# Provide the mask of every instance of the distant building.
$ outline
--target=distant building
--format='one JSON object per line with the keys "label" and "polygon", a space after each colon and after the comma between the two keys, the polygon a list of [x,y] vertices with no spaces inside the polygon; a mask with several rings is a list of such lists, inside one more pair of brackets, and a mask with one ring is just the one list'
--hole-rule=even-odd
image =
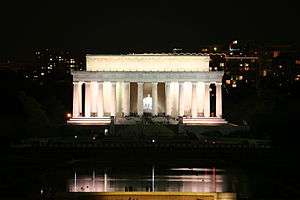
{"label": "distant building", "polygon": [[84,62],[81,57],[76,57],[69,52],[71,51],[53,49],[49,49],[45,48],[47,49],[38,49],[34,51],[35,59],[34,63],[36,66],[36,70],[32,73],[34,73],[34,79],[42,81],[51,80],[63,80],[71,76],[71,70],[75,70],[80,71],[84,70]]}
{"label": "distant building", "polygon": [[228,85],[233,88],[240,87],[238,88],[243,88],[256,87],[258,75],[259,73],[259,57],[257,56],[250,56],[245,55],[241,56],[226,56],[226,63],[224,71],[225,71],[224,78],[225,84]]}
{"label": "distant building", "polygon": [[214,45],[206,47],[202,47],[200,51],[210,55],[210,70],[214,71],[224,70],[223,84],[229,89],[234,89],[265,87],[282,88],[291,87],[289,86],[300,84],[300,55],[292,45],[259,45],[253,42],[242,42],[234,40],[227,46]]}
{"label": "distant building", "polygon": [[300,55],[294,47],[290,45],[273,45],[264,47],[263,52],[261,58],[262,74],[261,72],[262,81],[270,87],[275,88],[286,88],[296,84],[300,84]]}
{"label": "distant building", "polygon": [[205,47],[201,47],[199,52],[208,54],[210,57],[210,71],[224,71],[223,83],[230,88],[243,88],[256,87],[260,67],[259,64],[259,53],[258,49],[254,45],[247,43],[241,43],[236,40],[227,45],[213,45]]}

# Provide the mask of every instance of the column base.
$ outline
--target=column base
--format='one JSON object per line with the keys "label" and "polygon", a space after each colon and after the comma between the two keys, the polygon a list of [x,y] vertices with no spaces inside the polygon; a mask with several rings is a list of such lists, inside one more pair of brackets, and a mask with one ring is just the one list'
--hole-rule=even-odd
{"label": "column base", "polygon": [[[111,118],[109,117],[75,117],[77,118],[72,118],[67,121],[67,124],[72,125],[106,125],[111,124]],[[182,123],[188,125],[217,125],[226,124],[228,123],[225,119],[217,117],[195,117],[197,118],[189,117],[183,117]],[[121,118],[117,118],[116,123],[119,124],[135,124],[137,120],[133,120],[132,122],[124,117],[119,117]],[[166,121],[167,117],[155,117],[156,121],[161,118],[162,122]],[[129,117],[132,118],[139,119],[138,121],[142,118],[140,117]],[[169,124],[173,124],[178,121],[174,120],[174,123],[169,122]]]}
{"label": "column base", "polygon": [[227,124],[228,123],[225,119],[217,117],[194,117],[194,118],[192,117],[188,118],[190,117],[185,117],[183,118],[183,122],[184,124],[193,125],[202,125],[200,124],[204,125],[204,124],[208,125],[212,125]]}
{"label": "column base", "polygon": [[111,118],[109,117],[77,117],[75,118],[70,118],[67,122],[67,124],[72,125],[106,125],[111,123]]}

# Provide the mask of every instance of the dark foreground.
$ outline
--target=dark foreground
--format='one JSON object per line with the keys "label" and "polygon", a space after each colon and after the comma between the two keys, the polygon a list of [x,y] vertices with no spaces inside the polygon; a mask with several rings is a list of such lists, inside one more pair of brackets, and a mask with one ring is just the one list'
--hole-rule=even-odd
{"label": "dark foreground", "polygon": [[[230,134],[226,132],[213,132],[207,128],[199,135],[199,129],[187,129],[179,130],[174,126],[165,127],[149,126],[142,126],[141,131],[138,127],[125,130],[121,127],[115,130],[109,129],[111,135],[103,135],[105,127],[101,129],[77,131],[71,130],[69,135],[62,137],[40,138],[33,138],[13,143],[8,147],[2,147],[2,151],[0,171],[1,185],[0,184],[1,199],[52,199],[56,200],[65,199],[91,199],[95,197],[71,193],[70,190],[80,192],[87,190],[90,191],[91,185],[98,185],[98,189],[93,191],[104,191],[102,183],[106,180],[111,191],[116,192],[161,191],[159,192],[172,191],[225,192],[236,193],[238,199],[282,199],[293,198],[298,199],[300,195],[298,190],[300,186],[297,174],[298,168],[296,162],[297,154],[289,148],[276,147],[268,140],[248,139],[244,132],[237,134]],[[207,188],[206,182],[214,184],[219,188]],[[178,174],[174,174],[173,168],[184,170]],[[212,177],[224,177],[219,182]],[[155,188],[150,188],[155,182]],[[223,173],[218,174],[218,170]]]}
{"label": "dark foreground", "polygon": [[293,198],[298,199],[300,195],[298,189],[300,185],[298,180],[296,158],[294,152],[268,146],[261,146],[213,144],[190,144],[171,142],[167,143],[155,143],[143,144],[135,142],[129,142],[125,145],[112,144],[108,145],[99,145],[95,144],[91,145],[84,144],[64,145],[44,145],[20,146],[3,150],[3,156],[1,156],[1,184],[0,188],[1,194],[1,199],[42,199],[41,194],[41,189],[45,195],[42,197],[45,199],[65,199],[58,195],[68,191],[66,180],[73,176],[74,171],[87,171],[103,169],[110,171],[116,169],[126,174],[128,168],[132,172],[138,171],[156,166],[157,169],[162,169],[174,167],[187,168],[219,168],[224,169],[231,174],[233,174],[234,190],[237,194],[237,199],[280,199]]}

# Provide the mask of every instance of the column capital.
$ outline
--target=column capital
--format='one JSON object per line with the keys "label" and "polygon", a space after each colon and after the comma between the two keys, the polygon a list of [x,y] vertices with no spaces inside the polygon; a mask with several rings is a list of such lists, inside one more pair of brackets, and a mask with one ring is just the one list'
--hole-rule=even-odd
{"label": "column capital", "polygon": [[143,85],[145,83],[143,82],[137,82],[138,85]]}
{"label": "column capital", "polygon": [[158,85],[158,82],[152,82],[152,85]]}
{"label": "column capital", "polygon": [[165,85],[170,86],[171,82],[165,82]]}
{"label": "column capital", "polygon": [[82,83],[79,81],[73,81],[73,85],[78,84]]}
{"label": "column capital", "polygon": [[216,82],[215,85],[222,85],[222,82]]}
{"label": "column capital", "polygon": [[179,86],[180,85],[182,85],[186,82],[182,81],[178,81]]}
{"label": "column capital", "polygon": [[110,82],[112,85],[116,85],[116,81],[112,81]]}
{"label": "column capital", "polygon": [[204,84],[209,86],[211,83],[212,82],[204,82]]}

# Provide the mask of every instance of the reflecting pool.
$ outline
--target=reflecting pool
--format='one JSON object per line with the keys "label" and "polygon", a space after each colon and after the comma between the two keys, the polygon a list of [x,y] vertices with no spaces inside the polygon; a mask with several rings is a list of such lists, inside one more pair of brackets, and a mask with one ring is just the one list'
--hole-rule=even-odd
{"label": "reflecting pool", "polygon": [[149,192],[153,191],[160,192],[232,192],[232,176],[228,174],[226,170],[213,167],[211,168],[182,168],[177,167],[171,168],[162,168],[153,166],[148,168],[146,166],[144,169],[128,168],[95,168],[88,170],[77,169],[73,171],[73,176],[68,178],[67,187],[68,192],[113,192],[140,191]]}

